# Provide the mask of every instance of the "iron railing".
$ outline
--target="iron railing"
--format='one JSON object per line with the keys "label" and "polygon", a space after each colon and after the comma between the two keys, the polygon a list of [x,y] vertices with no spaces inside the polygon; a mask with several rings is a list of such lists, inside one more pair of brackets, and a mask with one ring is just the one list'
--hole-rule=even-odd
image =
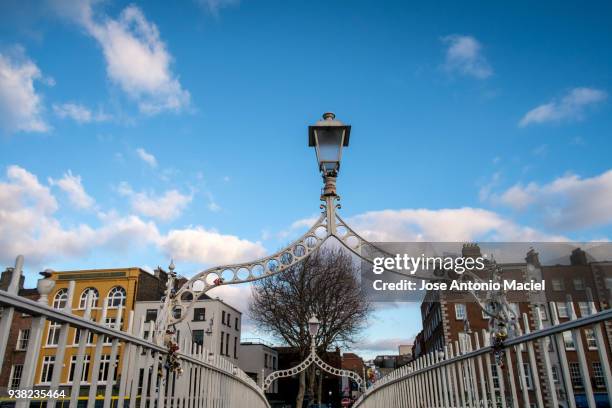
{"label": "iron railing", "polygon": [[[353,406],[358,408],[419,407],[526,407],[564,407],[575,408],[579,406],[598,408],[612,403],[612,379],[609,355],[610,342],[605,327],[612,319],[612,309],[596,312],[594,302],[589,302],[590,315],[578,319],[570,297],[567,303],[569,320],[560,324],[555,302],[550,304],[552,326],[543,328],[539,307],[534,308],[534,325],[537,330],[531,331],[527,314],[523,314],[522,330],[524,334],[504,342],[503,348],[491,346],[488,332],[463,334],[461,342],[456,341],[440,350],[423,356],[381,378],[368,389]],[[586,350],[581,332],[588,330]]]}
{"label": "iron railing", "polygon": [[[75,282],[70,282],[68,299],[62,310],[48,306],[44,286],[50,279],[40,279],[38,287],[41,297],[36,301],[17,295],[22,261],[18,259],[8,290],[0,290],[0,305],[2,312],[0,323],[0,368],[3,364],[10,330],[16,312],[32,315],[24,361],[21,365],[18,384],[11,384],[5,389],[0,390],[1,405],[14,405],[18,408],[33,406],[60,407],[145,408],[202,408],[207,407],[242,408],[270,408],[264,392],[248,375],[222,357],[184,339],[176,355],[180,364],[180,371],[167,368],[168,349],[153,342],[154,322],[134,322],[133,310],[126,313],[120,306],[115,309],[115,324],[104,324],[108,309],[106,300],[102,298],[102,309],[96,311],[97,321],[92,320],[92,302],[89,298],[82,316],[73,314],[71,308]],[[43,339],[48,337],[50,323],[59,328],[59,334],[53,348],[53,357],[43,369],[40,357],[44,350]],[[70,328],[79,330],[78,344],[68,344],[68,332]],[[73,362],[67,362],[67,349]],[[41,394],[40,390],[59,392]],[[122,317],[127,317],[127,324],[123,324]],[[70,375],[71,381],[63,381]],[[20,395],[16,390],[24,391]]]}

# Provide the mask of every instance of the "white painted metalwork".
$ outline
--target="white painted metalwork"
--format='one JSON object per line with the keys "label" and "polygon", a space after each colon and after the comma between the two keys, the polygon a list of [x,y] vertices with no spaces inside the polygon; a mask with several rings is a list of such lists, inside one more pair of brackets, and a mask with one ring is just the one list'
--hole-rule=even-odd
{"label": "white painted metalwork", "polygon": [[[527,314],[522,316],[524,334],[508,340],[505,345],[506,364],[503,368],[491,361],[492,347],[488,339],[489,333],[483,330],[484,346],[480,348],[480,340],[477,333],[469,333],[465,346],[455,342],[455,353],[450,345],[445,346],[444,351],[433,352],[417,359],[383,377],[370,386],[353,406],[357,408],[429,407],[539,407],[577,406],[563,341],[563,332],[572,332],[578,361],[583,384],[590,384],[579,388],[585,395],[587,402],[594,401],[595,394],[591,385],[591,379],[584,356],[578,349],[581,330],[589,328],[595,330],[595,339],[604,377],[609,375],[609,361],[608,349],[601,332],[601,325],[612,320],[612,308],[596,313],[593,304],[591,308],[592,315],[577,319],[569,307],[572,318],[568,322],[559,323],[553,303],[551,303],[553,322],[552,327],[542,328],[538,308],[535,309],[535,330],[529,329]],[[547,342],[556,340],[561,363],[560,375],[564,380],[565,396],[564,401],[557,396],[556,385],[552,373]],[[549,401],[543,398],[541,384],[548,384]],[[605,380],[606,393],[611,396],[609,376]],[[525,372],[531,373],[530,381],[526,379]],[[476,346],[472,351],[471,344]]]}
{"label": "white painted metalwork", "polygon": [[[22,390],[33,389],[64,391],[64,395],[45,399],[50,407],[60,406],[71,408],[84,404],[91,408],[101,399],[103,408],[115,407],[182,408],[211,407],[244,408],[270,408],[262,389],[246,374],[228,361],[219,356],[207,360],[210,351],[183,342],[178,354],[181,364],[182,373],[175,373],[163,367],[167,349],[152,342],[154,326],[152,322],[147,339],[143,338],[144,322],[134,322],[132,311],[128,317],[128,323],[123,330],[121,322],[124,311],[120,306],[116,311],[116,319],[113,325],[104,324],[108,309],[106,299],[102,299],[102,308],[98,321],[91,321],[92,293],[88,294],[84,316],[78,316],[71,313],[71,301],[74,294],[74,282],[69,282],[68,301],[64,309],[56,309],[49,306],[47,297],[53,289],[55,282],[46,276],[38,281],[39,301],[34,301],[17,295],[17,286],[9,286],[9,291],[0,290],[0,305],[2,312],[0,327],[10,328],[15,313],[25,313],[33,317],[22,377],[18,389]],[[60,324],[61,328],[50,383],[42,383],[37,365],[48,323]],[[71,364],[64,364],[68,329],[80,329],[78,346],[72,349],[76,358],[73,381],[67,384],[60,381],[68,376]],[[23,257],[18,257],[12,278],[18,282],[21,275]],[[17,408],[27,407],[35,400],[29,397],[15,400]],[[0,334],[0,345],[6,346],[10,330],[2,330]],[[102,361],[103,346],[110,349],[110,354]],[[93,344],[88,344],[90,331],[96,338]],[[81,381],[84,368],[89,382]],[[120,369],[120,380],[115,377],[115,371]],[[83,363],[85,359],[91,360],[91,366]],[[102,364],[108,364],[105,370]]]}
{"label": "white painted metalwork", "polygon": [[318,330],[319,322],[314,316],[309,320],[309,324],[311,332],[310,352],[302,362],[296,366],[288,369],[275,371],[269,374],[265,379],[263,383],[263,388],[266,392],[274,382],[274,381],[280,378],[294,376],[305,370],[313,364],[314,364],[326,372],[334,376],[350,378],[358,384],[360,390],[364,390],[362,378],[359,375],[352,371],[339,369],[331,366],[325,362],[317,355],[316,348],[315,336]]}

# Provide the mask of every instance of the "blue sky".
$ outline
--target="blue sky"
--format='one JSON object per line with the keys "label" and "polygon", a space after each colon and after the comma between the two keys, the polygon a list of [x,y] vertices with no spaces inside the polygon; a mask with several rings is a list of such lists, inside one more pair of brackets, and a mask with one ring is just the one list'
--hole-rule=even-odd
{"label": "blue sky", "polygon": [[[611,237],[612,199],[610,91],[612,87],[612,7],[609,2],[518,2],[501,5],[472,2],[409,5],[404,2],[297,2],[200,0],[169,7],[165,2],[126,3],[114,1],[75,4],[65,1],[33,2],[6,1],[0,5],[0,261],[9,266],[18,252],[25,254],[30,283],[40,268],[60,269],[166,265],[173,256],[181,273],[188,276],[209,266],[253,257],[276,250],[303,231],[304,221],[317,215],[320,184],[314,153],[307,147],[306,128],[329,109],[353,127],[350,146],[345,152],[339,183],[343,216],[368,238],[380,240],[607,240]],[[365,336],[369,354],[385,350],[417,333],[419,327],[415,304],[379,310]],[[243,305],[248,288],[233,288],[222,295]]]}

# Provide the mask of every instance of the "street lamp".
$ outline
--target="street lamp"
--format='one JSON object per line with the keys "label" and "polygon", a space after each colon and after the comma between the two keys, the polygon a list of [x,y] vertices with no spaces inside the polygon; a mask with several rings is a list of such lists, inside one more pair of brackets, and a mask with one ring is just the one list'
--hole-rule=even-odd
{"label": "street lamp", "polygon": [[342,152],[342,148],[349,145],[349,140],[351,127],[336,119],[334,113],[328,112],[323,114],[322,120],[317,121],[314,125],[309,126],[308,135],[310,147],[315,147],[319,169],[325,181],[323,196],[336,196],[335,181],[339,171]]}
{"label": "street lamp", "polygon": [[263,386],[264,391],[267,391],[274,381],[279,378],[294,376],[305,370],[313,364],[325,372],[332,375],[349,378],[356,382],[361,390],[364,390],[364,386],[362,378],[357,374],[352,371],[335,368],[326,363],[317,355],[316,348],[315,337],[319,330],[320,322],[317,317],[313,314],[308,321],[308,329],[311,336],[310,352],[302,362],[296,366],[288,369],[275,371],[270,374],[264,379]]}
{"label": "street lamp", "polygon": [[320,324],[320,322],[315,315],[312,315],[308,322],[310,336],[314,339],[314,338],[318,332]]}

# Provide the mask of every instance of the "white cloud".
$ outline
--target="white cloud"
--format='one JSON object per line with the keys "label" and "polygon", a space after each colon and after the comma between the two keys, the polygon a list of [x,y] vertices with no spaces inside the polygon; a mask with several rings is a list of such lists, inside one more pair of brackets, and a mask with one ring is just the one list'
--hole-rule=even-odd
{"label": "white cloud", "polygon": [[584,117],[584,113],[587,108],[602,102],[607,98],[607,92],[593,88],[579,87],[571,90],[559,100],[554,100],[548,103],[540,105],[526,113],[520,121],[518,126],[523,127],[533,124],[540,124],[550,122],[558,122],[574,120],[580,120]]}
{"label": "white cloud", "polygon": [[13,58],[0,53],[0,125],[7,133],[20,132],[45,132],[49,130],[49,126],[42,117],[43,107],[41,96],[37,93],[34,87],[34,82],[44,80],[38,67],[23,55]]}
{"label": "white cloud", "polygon": [[87,209],[92,208],[95,204],[95,200],[86,193],[79,175],[74,176],[70,170],[60,179],[56,180],[49,178],[49,184],[57,186],[67,194],[69,199],[74,206],[81,209]]}
{"label": "white cloud", "polygon": [[62,104],[53,104],[53,109],[56,115],[62,119],[69,118],[81,124],[85,123],[106,121],[110,119],[110,116],[101,111],[94,113],[88,108],[80,104],[72,103],[66,103]]}
{"label": "white cloud", "polygon": [[160,245],[164,252],[168,255],[180,261],[198,262],[209,264],[223,264],[249,260],[264,256],[266,251],[260,243],[247,240],[231,235],[222,234],[215,230],[208,230],[202,227],[198,226],[192,228],[172,230],[164,237]]}
{"label": "white cloud", "polygon": [[354,345],[354,348],[358,350],[381,352],[384,351],[395,351],[395,354],[397,354],[399,345],[413,344],[415,338],[399,338],[397,337],[395,338],[371,339],[360,342]]}
{"label": "white cloud", "polygon": [[486,79],[492,75],[493,71],[487,60],[482,54],[482,46],[478,40],[471,36],[465,35],[459,35],[455,34],[442,38],[443,43],[448,45],[445,58],[444,69],[452,73],[457,73],[479,79]]}
{"label": "white cloud", "polygon": [[164,111],[179,111],[190,105],[190,93],[182,87],[177,77],[171,70],[172,57],[168,51],[166,45],[161,39],[157,26],[148,20],[137,6],[131,5],[125,8],[116,20],[105,15],[96,19],[91,2],[82,2],[75,6],[73,2],[59,1],[53,2],[60,13],[81,25],[99,43],[105,57],[107,74],[111,81],[116,84],[132,99],[137,102],[141,113],[154,114]]}
{"label": "white cloud", "polygon": [[17,254],[25,255],[30,265],[39,265],[52,259],[72,257],[77,259],[95,250],[108,249],[123,251],[136,245],[142,245],[159,242],[159,235],[155,224],[145,222],[134,216],[122,217],[108,217],[102,226],[97,228],[84,224],[79,224],[69,228],[64,227],[55,216],[58,206],[57,202],[48,187],[41,184],[35,175],[18,166],[8,166],[6,173],[6,181],[0,181],[0,260],[7,262],[15,258]]}
{"label": "white cloud", "polygon": [[[19,253],[25,255],[30,266],[39,266],[44,263],[60,259],[80,259],[92,253],[122,253],[136,247],[151,247],[168,257],[173,257],[178,261],[190,261],[211,264],[230,263],[262,256],[266,252],[261,244],[197,226],[178,230],[172,230],[166,234],[160,232],[154,221],[146,221],[135,215],[120,215],[115,211],[99,212],[99,226],[79,223],[69,227],[63,226],[56,216],[59,206],[49,187],[41,183],[35,175],[18,166],[8,166],[4,180],[0,178],[0,262],[12,262]],[[80,185],[80,179],[75,183],[75,176],[67,173],[73,185]]]}
{"label": "white cloud", "polygon": [[168,221],[177,218],[192,200],[193,196],[182,194],[178,191],[173,189],[166,191],[163,195],[159,196],[155,194],[146,192],[134,192],[128,183],[122,182],[117,189],[120,194],[129,198],[133,210],[141,215],[164,221]]}
{"label": "white cloud", "polygon": [[581,178],[580,176],[571,174],[560,177],[547,184],[530,183],[526,185],[516,184],[505,191],[492,197],[493,202],[504,204],[518,210],[522,210],[532,207],[539,213],[548,225],[560,229],[579,229],[594,226],[609,225],[612,221],[612,169],[591,178]]}
{"label": "white cloud", "polygon": [[485,240],[496,241],[553,241],[564,240],[564,237],[544,233],[533,228],[519,225],[505,218],[494,212],[477,208],[464,207],[457,208],[433,210],[429,209],[409,209],[372,211],[353,217],[348,221],[349,225],[368,240],[382,242],[411,241],[431,241],[444,242]]}
{"label": "white cloud", "polygon": [[138,148],[137,147],[136,152],[139,158],[152,167],[157,167],[157,161],[156,157],[152,154],[147,152],[144,148]]}

